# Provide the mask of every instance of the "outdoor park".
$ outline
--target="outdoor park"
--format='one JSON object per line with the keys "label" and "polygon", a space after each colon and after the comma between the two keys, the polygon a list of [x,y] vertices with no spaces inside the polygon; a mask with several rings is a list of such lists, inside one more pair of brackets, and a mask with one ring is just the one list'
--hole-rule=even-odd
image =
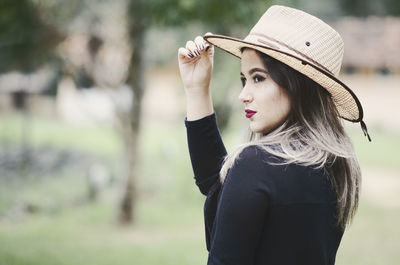
{"label": "outdoor park", "polygon": [[[177,50],[190,39],[208,32],[244,37],[260,15],[272,4],[283,4],[299,8],[323,18],[343,35],[345,50],[341,79],[355,91],[363,104],[365,120],[373,142],[368,142],[358,124],[344,123],[357,151],[363,175],[359,211],[344,235],[335,260],[337,265],[396,265],[400,259],[400,157],[397,153],[400,148],[400,51],[400,4],[396,1],[301,0],[295,1],[253,1],[126,0],[108,1],[94,0],[72,1],[50,0],[0,0],[0,265],[95,264],[99,265],[206,264],[207,260],[203,214],[204,197],[195,185],[187,145],[185,125],[185,98],[177,63]],[[243,108],[237,97],[241,88],[239,76],[241,61],[216,49],[213,78],[211,86],[220,129],[228,152],[244,141],[248,122],[242,115]]]}

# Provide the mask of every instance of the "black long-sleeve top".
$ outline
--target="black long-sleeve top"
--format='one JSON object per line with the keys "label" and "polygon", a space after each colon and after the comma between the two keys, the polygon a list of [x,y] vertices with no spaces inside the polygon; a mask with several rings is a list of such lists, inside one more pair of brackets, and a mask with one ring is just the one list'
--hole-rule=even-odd
{"label": "black long-sleeve top", "polygon": [[267,161],[274,161],[278,159],[257,146],[246,147],[228,172],[223,186],[219,180],[219,174],[226,151],[217,126],[215,113],[195,121],[185,121],[190,156],[196,183],[202,193],[207,196],[204,206],[204,213],[207,249],[209,253],[207,265],[334,265],[335,257],[344,231],[336,225],[336,195],[331,186],[329,178],[325,170],[295,164],[281,165],[271,165]]}

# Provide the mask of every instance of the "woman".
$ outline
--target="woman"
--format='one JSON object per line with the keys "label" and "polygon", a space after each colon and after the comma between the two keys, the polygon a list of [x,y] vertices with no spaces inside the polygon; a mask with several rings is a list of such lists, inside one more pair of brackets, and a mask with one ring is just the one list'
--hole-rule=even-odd
{"label": "woman", "polygon": [[[180,48],[178,52],[180,72],[186,92],[187,110],[186,125],[190,155],[196,182],[202,193],[207,196],[204,209],[207,247],[209,253],[208,264],[228,265],[265,264],[271,265],[296,264],[313,265],[333,264],[345,227],[351,220],[357,208],[361,175],[358,163],[352,145],[341,124],[340,117],[353,122],[360,122],[365,135],[369,136],[364,122],[361,104],[353,92],[337,78],[343,54],[343,43],[338,33],[322,21],[300,10],[282,6],[272,6],[265,13],[244,40],[219,35],[207,34],[187,43],[185,48]],[[243,88],[238,98],[244,105],[245,116],[249,119],[250,139],[228,156],[218,130],[209,87],[213,65],[214,45],[241,58],[241,77]]]}

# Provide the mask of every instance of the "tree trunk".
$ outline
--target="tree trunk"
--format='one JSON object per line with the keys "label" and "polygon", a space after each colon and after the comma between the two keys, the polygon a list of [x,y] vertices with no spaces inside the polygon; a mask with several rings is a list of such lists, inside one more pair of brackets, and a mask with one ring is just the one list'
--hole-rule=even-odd
{"label": "tree trunk", "polygon": [[144,92],[143,71],[144,73],[143,56],[143,46],[146,28],[146,12],[143,13],[144,1],[137,0],[129,1],[128,12],[129,28],[130,40],[132,48],[132,52],[130,61],[129,72],[127,81],[131,88],[133,93],[132,106],[130,111],[124,119],[122,124],[125,143],[125,150],[127,166],[126,179],[123,196],[120,204],[119,221],[122,224],[128,224],[134,221],[135,204],[137,197],[137,167],[139,158],[138,143],[140,129],[142,100]]}
{"label": "tree trunk", "polygon": [[[224,81],[224,82],[221,87],[218,87],[218,94],[214,94],[214,108],[216,113],[218,117],[217,121],[219,130],[223,133],[228,126],[230,118],[232,115],[232,106],[231,102],[227,98],[228,93],[231,89],[232,81]],[[218,32],[220,34],[229,36],[231,35],[230,28],[231,27],[220,24],[216,26],[216,27],[214,32]],[[223,80],[225,80],[226,71],[222,69],[222,72],[218,72],[219,76],[222,76]]]}

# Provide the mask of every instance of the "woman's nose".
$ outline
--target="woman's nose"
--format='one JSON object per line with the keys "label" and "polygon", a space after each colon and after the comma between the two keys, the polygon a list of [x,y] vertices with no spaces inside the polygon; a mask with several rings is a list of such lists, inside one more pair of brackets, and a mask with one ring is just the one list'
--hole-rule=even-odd
{"label": "woman's nose", "polygon": [[244,87],[238,97],[241,102],[244,103],[248,103],[252,101],[252,97]]}

